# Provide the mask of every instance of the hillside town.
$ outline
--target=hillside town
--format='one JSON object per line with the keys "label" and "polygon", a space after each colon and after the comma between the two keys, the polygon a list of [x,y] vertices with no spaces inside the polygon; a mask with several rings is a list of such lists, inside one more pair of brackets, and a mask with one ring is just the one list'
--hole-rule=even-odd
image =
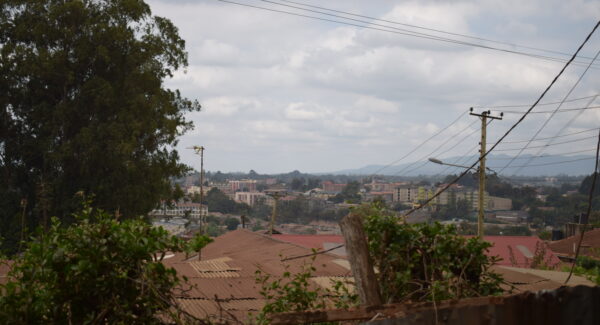
{"label": "hillside town", "polygon": [[514,324],[541,325],[600,325],[600,73],[600,0],[469,1],[465,0],[375,1],[243,0],[0,0],[0,324],[263,325],[296,324],[445,325]]}

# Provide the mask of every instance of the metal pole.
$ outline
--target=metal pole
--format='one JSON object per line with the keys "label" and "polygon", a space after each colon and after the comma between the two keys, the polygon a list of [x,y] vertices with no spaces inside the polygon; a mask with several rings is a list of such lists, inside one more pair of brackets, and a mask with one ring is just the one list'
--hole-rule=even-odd
{"label": "metal pole", "polygon": [[203,160],[203,156],[204,148],[203,146],[199,147],[199,148],[201,159],[200,181],[200,218],[201,228],[204,233],[206,233],[204,218],[203,207],[203,199],[204,195],[203,188],[204,181]]}

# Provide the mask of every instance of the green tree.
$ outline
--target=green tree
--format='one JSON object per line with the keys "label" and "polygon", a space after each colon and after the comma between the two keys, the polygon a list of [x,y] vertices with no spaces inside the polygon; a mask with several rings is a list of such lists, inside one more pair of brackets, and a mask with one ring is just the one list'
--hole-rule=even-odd
{"label": "green tree", "polygon": [[369,206],[364,205],[353,211],[365,219],[365,231],[368,239],[369,251],[375,267],[379,270],[377,275],[382,296],[387,303],[400,302],[410,300],[431,301],[497,294],[502,292],[500,285],[502,281],[501,276],[489,269],[498,259],[486,256],[485,252],[492,245],[476,237],[468,239],[457,234],[456,228],[439,224],[411,224],[398,222],[397,217],[377,204]]}
{"label": "green tree", "polygon": [[236,218],[227,218],[224,223],[225,223],[227,229],[231,231],[237,229],[239,224],[240,224],[239,220]]}
{"label": "green tree", "polygon": [[198,260],[201,260],[201,249],[203,248],[213,241],[209,236],[201,234],[202,233],[197,233],[189,242],[187,254],[189,254],[189,252],[197,252],[198,254]]}
{"label": "green tree", "polygon": [[213,188],[209,191],[208,191],[205,199],[208,206],[209,211],[224,213],[233,213],[246,209],[245,205],[238,204],[228,196],[220,190],[216,188]]}
{"label": "green tree", "polygon": [[179,239],[170,235],[162,228],[153,228],[142,220],[134,219],[119,221],[103,211],[85,208],[73,224],[67,227],[54,218],[48,231],[39,230],[34,240],[28,242],[24,253],[15,258],[6,284],[0,285],[0,323],[8,324],[162,324],[165,320],[162,316],[171,315],[167,319],[176,320],[180,317],[173,313],[178,309],[173,292],[180,282],[175,270],[160,262],[167,252],[181,252],[186,248]]}
{"label": "green tree", "polygon": [[178,152],[173,149],[179,136],[194,126],[183,117],[186,112],[200,109],[200,105],[181,96],[178,91],[165,88],[164,81],[188,63],[184,40],[180,38],[176,27],[167,19],[152,15],[150,7],[141,0],[83,0],[79,1],[45,0],[5,0],[0,3],[0,188],[0,228],[4,237],[12,235],[6,229],[18,213],[20,199],[27,198],[27,220],[30,228],[48,216],[57,216],[66,221],[77,208],[78,200],[73,195],[79,191],[96,194],[95,205],[109,211],[116,211],[125,216],[141,215],[151,210],[160,200],[172,197],[169,177],[182,175],[188,168],[179,162]]}

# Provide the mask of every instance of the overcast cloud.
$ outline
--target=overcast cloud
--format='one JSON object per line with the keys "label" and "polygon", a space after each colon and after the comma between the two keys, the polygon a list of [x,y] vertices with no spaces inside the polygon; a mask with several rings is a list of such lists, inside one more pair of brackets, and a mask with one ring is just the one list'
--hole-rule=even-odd
{"label": "overcast cloud", "polygon": [[[183,1],[151,0],[150,4],[154,14],[171,19],[179,29],[189,53],[189,66],[186,71],[180,71],[167,85],[202,103],[203,111],[189,115],[197,128],[181,138],[178,148],[183,161],[199,170],[199,160],[187,147],[194,144],[206,146],[205,169],[213,171],[246,171],[253,169],[260,173],[288,172],[295,169],[306,172],[324,172],[393,162],[472,106],[533,103],[564,64],[529,57],[406,36],[243,7],[214,0]],[[302,2],[379,18],[541,48],[573,53],[600,16],[600,2],[576,0],[496,1],[332,1],[298,0]],[[546,97],[546,101],[560,101],[582,72],[584,67],[572,66]],[[414,155],[414,160],[426,154],[473,122],[475,118],[465,115],[458,123]],[[600,92],[599,70],[591,69],[571,97],[584,97]],[[509,140],[528,139],[542,123],[547,114],[535,114],[518,128]],[[565,132],[571,132],[599,126],[600,109],[582,113]],[[540,136],[551,136],[578,112],[557,114]],[[519,116],[506,114],[504,120],[492,124],[489,129],[490,140],[497,139]],[[464,154],[478,143],[478,132],[468,140],[438,158]],[[561,153],[594,147],[592,139],[565,146],[556,146],[546,152]],[[592,57],[600,48],[600,32],[592,38],[581,55]],[[238,0],[243,3],[275,8],[273,4],[252,0]],[[567,103],[565,107],[581,107],[586,101]],[[535,53],[563,58],[558,54]],[[556,106],[543,106],[539,110],[552,109]],[[277,7],[282,10],[297,11],[289,8]],[[509,49],[526,50],[504,46]]]}

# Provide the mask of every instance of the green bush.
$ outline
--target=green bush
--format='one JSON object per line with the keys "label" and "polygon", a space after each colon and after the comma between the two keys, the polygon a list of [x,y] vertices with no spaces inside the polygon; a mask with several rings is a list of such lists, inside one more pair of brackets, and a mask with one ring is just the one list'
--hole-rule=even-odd
{"label": "green bush", "polygon": [[500,294],[501,290],[502,277],[489,269],[498,259],[484,254],[491,244],[474,237],[469,239],[458,235],[455,227],[438,224],[408,224],[400,222],[398,218],[377,205],[361,207],[355,211],[364,217],[365,230],[367,234],[370,253],[374,265],[378,270],[377,276],[384,301],[390,303],[409,300],[426,301],[461,298],[475,296]]}
{"label": "green bush", "polygon": [[167,252],[176,252],[184,250],[184,243],[161,228],[153,228],[142,220],[130,220],[120,221],[102,211],[86,208],[76,217],[76,223],[66,228],[54,217],[51,227],[45,232],[40,230],[27,244],[24,253],[15,259],[6,284],[0,286],[0,324],[82,324],[86,323],[105,324],[157,324],[166,321],[180,322],[181,318],[172,293],[180,282],[175,270],[160,262]]}

